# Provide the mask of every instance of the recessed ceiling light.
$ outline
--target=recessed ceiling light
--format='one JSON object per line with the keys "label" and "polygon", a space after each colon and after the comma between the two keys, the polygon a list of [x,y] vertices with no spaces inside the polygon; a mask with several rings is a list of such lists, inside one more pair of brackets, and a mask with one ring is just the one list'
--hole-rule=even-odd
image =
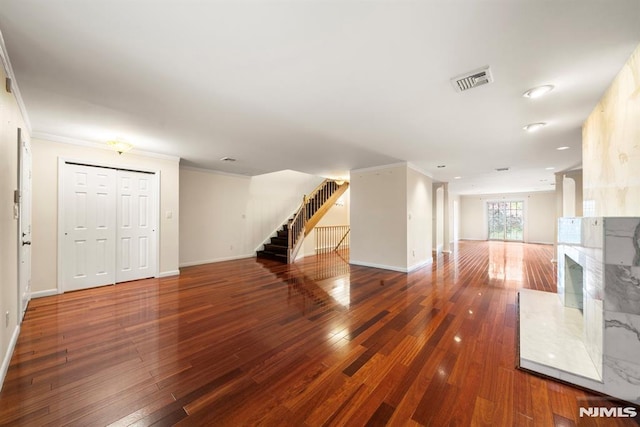
{"label": "recessed ceiling light", "polygon": [[463,177],[459,176],[457,176],[453,178],[455,179],[458,180],[456,179],[460,179]]}
{"label": "recessed ceiling light", "polygon": [[546,126],[546,123],[542,122],[537,122],[539,123],[532,123],[527,125],[523,127],[524,130],[528,132],[534,132],[538,130],[539,130],[545,126]]}
{"label": "recessed ceiling light", "polygon": [[560,151],[569,149],[571,147],[565,146],[560,146],[562,147],[559,147],[556,149]]}
{"label": "recessed ceiling light", "polygon": [[541,97],[542,96],[548,93],[554,89],[554,85],[542,85],[544,86],[540,86],[530,89],[523,93],[523,97],[532,98],[532,99]]}
{"label": "recessed ceiling light", "polygon": [[548,167],[544,169],[548,170],[553,170],[556,168],[552,167]]}

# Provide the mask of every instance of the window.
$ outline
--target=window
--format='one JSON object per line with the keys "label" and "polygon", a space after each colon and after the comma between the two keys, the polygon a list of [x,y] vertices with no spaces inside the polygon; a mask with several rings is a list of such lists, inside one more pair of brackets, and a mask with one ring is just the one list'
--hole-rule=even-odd
{"label": "window", "polygon": [[488,214],[488,232],[489,240],[498,240],[523,241],[523,230],[524,226],[523,209],[524,201],[496,201],[494,202],[487,202]]}

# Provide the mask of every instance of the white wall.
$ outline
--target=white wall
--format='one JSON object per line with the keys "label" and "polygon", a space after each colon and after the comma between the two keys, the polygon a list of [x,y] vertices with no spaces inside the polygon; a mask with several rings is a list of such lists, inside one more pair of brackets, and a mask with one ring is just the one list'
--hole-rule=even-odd
{"label": "white wall", "polygon": [[432,211],[431,207],[432,193],[432,180],[423,174],[413,169],[407,168],[407,266],[409,271],[432,261],[432,251],[431,244],[433,231],[431,227],[432,221]]}
{"label": "white wall", "polygon": [[[15,98],[12,94],[5,91],[4,86],[6,75],[4,69],[0,65],[0,201],[0,265],[0,349],[2,357],[2,365],[0,369],[0,385],[6,373],[19,331],[19,327],[17,323],[18,315],[18,223],[14,216],[14,191],[17,187],[18,161],[17,128],[21,128],[26,138],[28,135],[23,118]],[[5,315],[8,311],[10,320],[5,323]]]}
{"label": "white wall", "polygon": [[57,293],[58,261],[57,257],[58,225],[58,158],[77,160],[93,164],[101,164],[122,167],[161,171],[159,247],[160,251],[159,270],[161,276],[178,274],[179,241],[179,172],[178,158],[142,156],[131,152],[121,155],[109,149],[55,142],[39,139],[32,139],[33,161],[33,176],[32,289],[35,297]]}
{"label": "white wall", "polygon": [[488,236],[487,215],[486,202],[498,200],[524,200],[524,241],[528,243],[541,243],[552,244],[554,240],[556,217],[556,196],[554,191],[546,192],[518,193],[464,196],[460,196],[460,239],[479,240],[486,240]]}
{"label": "white wall", "polygon": [[350,184],[351,194],[351,218],[350,263],[364,265],[403,271],[407,268],[406,250],[407,246],[407,194],[406,190],[407,180],[407,165],[392,165],[388,167],[370,170],[352,171]]}
{"label": "white wall", "polygon": [[[431,179],[412,169],[406,164],[351,171],[351,219],[350,263],[401,271],[408,271],[430,261],[431,229]],[[410,212],[412,219],[407,220]]]}
{"label": "white wall", "polygon": [[192,265],[255,256],[255,250],[294,213],[301,203],[304,194],[308,194],[322,182],[324,178],[289,170],[251,177],[247,177],[182,167],[180,171],[180,266]]}

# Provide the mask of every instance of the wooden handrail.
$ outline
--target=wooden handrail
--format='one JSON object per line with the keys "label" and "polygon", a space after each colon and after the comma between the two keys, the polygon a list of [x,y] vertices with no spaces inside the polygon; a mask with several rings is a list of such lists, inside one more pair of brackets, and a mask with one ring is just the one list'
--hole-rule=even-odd
{"label": "wooden handrail", "polygon": [[346,190],[350,184],[344,183],[339,186],[335,182],[331,181],[331,185],[333,186],[333,190],[329,193],[327,193],[326,199],[322,205],[318,207],[315,211],[307,215],[308,219],[305,230],[305,237],[313,229],[328,210],[333,206]]}

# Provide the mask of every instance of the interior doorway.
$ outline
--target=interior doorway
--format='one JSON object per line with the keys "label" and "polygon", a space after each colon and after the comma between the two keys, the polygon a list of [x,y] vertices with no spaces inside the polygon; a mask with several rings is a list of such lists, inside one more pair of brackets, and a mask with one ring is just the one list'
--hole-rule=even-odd
{"label": "interior doorway", "polygon": [[524,241],[524,201],[488,201],[487,206],[488,230],[488,240],[515,241]]}

